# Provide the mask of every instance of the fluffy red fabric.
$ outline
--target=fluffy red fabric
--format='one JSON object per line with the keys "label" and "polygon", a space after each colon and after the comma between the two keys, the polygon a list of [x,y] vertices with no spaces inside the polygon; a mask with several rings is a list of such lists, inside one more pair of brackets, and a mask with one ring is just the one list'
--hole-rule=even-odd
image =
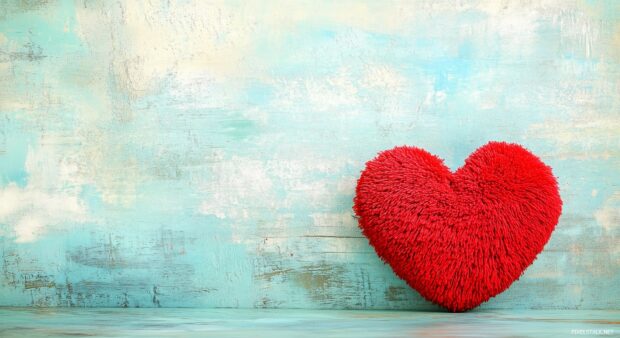
{"label": "fluffy red fabric", "polygon": [[535,259],[538,253],[542,251],[557,223],[563,207],[556,180],[550,168],[534,155],[520,145],[501,142],[490,142],[472,153],[463,166],[453,174],[442,160],[420,148],[405,146],[382,152],[374,159],[368,162],[358,181],[354,206],[362,231],[381,258],[390,265],[396,274],[427,299],[454,312],[464,311],[475,307],[507,289]]}

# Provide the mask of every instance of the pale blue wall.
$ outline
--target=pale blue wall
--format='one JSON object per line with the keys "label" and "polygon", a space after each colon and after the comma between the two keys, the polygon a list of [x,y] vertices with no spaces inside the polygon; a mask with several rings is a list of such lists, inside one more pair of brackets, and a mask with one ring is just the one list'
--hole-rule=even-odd
{"label": "pale blue wall", "polygon": [[561,220],[546,249],[525,275],[506,292],[483,306],[495,308],[618,308],[620,304],[620,1],[439,2],[432,0],[400,3],[368,2],[271,2],[207,4],[203,1],[141,5],[136,2],[0,2],[0,305],[267,307],[333,308],[432,308],[380,262],[358,229],[351,210],[355,181],[364,163],[380,150],[403,144],[422,146],[444,159],[455,170],[469,153],[490,139],[523,143],[555,169],[565,206]]}

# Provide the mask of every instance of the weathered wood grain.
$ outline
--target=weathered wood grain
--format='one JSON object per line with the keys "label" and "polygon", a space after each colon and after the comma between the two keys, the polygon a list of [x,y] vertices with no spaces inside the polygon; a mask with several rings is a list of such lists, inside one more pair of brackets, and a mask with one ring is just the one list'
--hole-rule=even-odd
{"label": "weathered wood grain", "polygon": [[445,159],[450,168],[458,168],[470,152],[490,140],[519,142],[543,158],[557,174],[565,212],[547,247],[517,283],[482,308],[559,309],[617,309],[620,305],[620,6],[617,1],[485,1],[429,2],[278,2],[0,1],[0,306],[226,307],[354,309],[437,309],[401,282],[376,256],[357,227],[351,208],[356,179],[365,162],[381,150],[404,144],[421,146]]}
{"label": "weathered wood grain", "polygon": [[283,310],[199,309],[61,309],[0,308],[0,336],[5,337],[73,337],[77,336],[102,337],[133,337],[137,336],[160,337],[202,337],[206,336],[233,337],[257,336],[262,337],[472,337],[522,337],[617,336],[620,331],[620,312],[612,310],[581,310],[477,311],[461,314],[434,312]]}

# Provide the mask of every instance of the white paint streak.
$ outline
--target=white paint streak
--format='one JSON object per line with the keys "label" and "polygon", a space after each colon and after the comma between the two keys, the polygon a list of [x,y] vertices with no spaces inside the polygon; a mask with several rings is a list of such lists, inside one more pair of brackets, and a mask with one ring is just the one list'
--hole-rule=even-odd
{"label": "white paint streak", "polygon": [[620,120],[612,115],[606,115],[590,112],[565,120],[550,120],[537,124],[532,124],[526,135],[531,138],[540,138],[549,140],[553,142],[557,149],[557,157],[561,159],[600,159],[607,160],[617,155],[613,151],[614,147],[610,147],[611,144],[617,143],[617,137],[620,133]]}
{"label": "white paint streak", "polygon": [[616,229],[620,227],[620,192],[615,192],[604,202],[601,208],[597,210],[594,214],[595,219],[602,227],[606,231],[610,233]]}
{"label": "white paint streak", "polygon": [[324,227],[344,227],[353,228],[357,227],[357,220],[353,217],[352,210],[351,212],[329,213],[314,213],[310,215],[313,221],[313,226]]}
{"label": "white paint streak", "polygon": [[81,223],[89,220],[87,209],[79,196],[80,190],[74,179],[77,168],[65,159],[59,158],[51,147],[41,147],[37,149],[29,148],[25,166],[28,173],[28,184],[24,187],[19,187],[13,182],[0,190],[0,222],[12,226],[16,242],[33,242],[52,227],[63,226],[73,223]]}
{"label": "white paint streak", "polygon": [[0,223],[12,224],[16,237],[16,242],[32,242],[45,232],[47,228],[73,222],[83,222],[87,220],[86,208],[78,196],[70,192],[54,191],[49,192],[30,185],[24,188],[19,187],[14,184],[11,184],[0,190]]}
{"label": "white paint streak", "polygon": [[238,157],[234,157],[229,160],[221,160],[214,164],[211,170],[212,177],[210,177],[209,182],[205,189],[207,196],[200,208],[200,212],[207,215],[212,215],[222,219],[226,218],[237,219],[246,219],[257,215],[252,211],[255,209],[274,208],[272,188],[272,182],[267,173],[262,161]]}
{"label": "white paint streak", "polygon": [[[276,80],[271,83],[275,88],[276,96],[273,102],[274,106],[283,111],[288,111],[302,109],[310,109],[317,112],[343,113],[343,112],[354,115],[356,107],[361,103],[358,97],[358,87],[347,68],[338,71],[335,75],[311,78],[283,79]],[[309,106],[300,107],[299,102],[305,102]]]}

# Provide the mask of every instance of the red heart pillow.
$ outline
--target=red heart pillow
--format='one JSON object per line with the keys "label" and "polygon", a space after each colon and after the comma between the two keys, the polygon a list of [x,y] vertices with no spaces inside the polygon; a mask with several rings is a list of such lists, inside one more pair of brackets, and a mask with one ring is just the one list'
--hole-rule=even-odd
{"label": "red heart pillow", "polygon": [[359,218],[359,225],[378,255],[393,268],[396,274],[427,299],[454,312],[472,309],[508,288],[535,259],[549,239],[561,213],[562,204],[556,180],[550,168],[534,155],[520,145],[501,142],[490,142],[474,152],[456,172],[452,173],[442,160],[420,148],[404,146],[381,152],[376,158],[368,162],[357,183],[354,210]]}

